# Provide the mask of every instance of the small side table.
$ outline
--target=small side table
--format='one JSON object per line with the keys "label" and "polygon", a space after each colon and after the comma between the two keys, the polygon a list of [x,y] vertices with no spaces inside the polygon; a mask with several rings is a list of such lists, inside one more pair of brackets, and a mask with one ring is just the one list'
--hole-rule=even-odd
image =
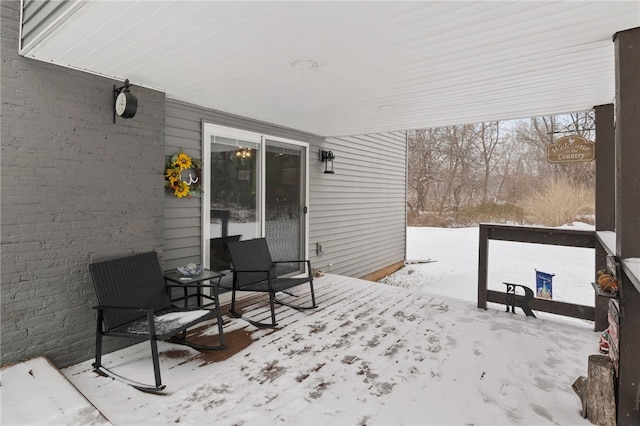
{"label": "small side table", "polygon": [[[214,304],[214,309],[219,309],[218,292],[218,286],[221,279],[225,274],[215,271],[205,270],[199,275],[191,277],[186,277],[178,273],[176,269],[165,271],[164,278],[169,287],[183,288],[183,296],[176,299],[172,299],[172,302],[177,302],[184,299],[184,308],[188,308],[188,302],[190,297],[197,297],[197,308],[205,308]],[[202,288],[211,288],[213,291],[213,297],[202,292]],[[196,286],[197,290],[195,294],[188,294],[188,288]],[[212,285],[200,284],[205,281],[212,281]],[[204,304],[204,299],[212,301]],[[174,284],[167,283],[169,281]]]}

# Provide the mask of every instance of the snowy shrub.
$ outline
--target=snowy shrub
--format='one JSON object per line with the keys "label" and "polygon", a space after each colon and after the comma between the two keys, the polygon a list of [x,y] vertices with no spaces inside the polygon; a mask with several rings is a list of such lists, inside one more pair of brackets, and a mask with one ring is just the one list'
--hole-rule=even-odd
{"label": "snowy shrub", "polygon": [[546,226],[559,226],[577,221],[584,221],[595,213],[595,190],[591,188],[564,180],[553,180],[546,183],[542,189],[533,192],[522,200],[520,204],[524,212],[525,222],[530,224]]}

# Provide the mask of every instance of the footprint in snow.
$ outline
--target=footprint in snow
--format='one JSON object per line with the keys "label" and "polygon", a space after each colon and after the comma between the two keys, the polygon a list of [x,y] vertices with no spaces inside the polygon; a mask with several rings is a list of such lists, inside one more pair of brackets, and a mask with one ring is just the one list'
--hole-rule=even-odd
{"label": "footprint in snow", "polygon": [[484,356],[485,348],[484,344],[478,341],[475,341],[473,345],[473,354],[476,356],[480,356],[478,357]]}

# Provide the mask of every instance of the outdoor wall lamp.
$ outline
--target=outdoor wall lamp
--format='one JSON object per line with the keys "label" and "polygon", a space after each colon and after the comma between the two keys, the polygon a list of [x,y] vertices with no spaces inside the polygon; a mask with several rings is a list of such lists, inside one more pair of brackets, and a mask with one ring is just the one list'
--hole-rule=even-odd
{"label": "outdoor wall lamp", "polygon": [[130,84],[128,79],[126,79],[123,86],[117,88],[114,84],[113,89],[113,123],[116,123],[116,115],[117,115],[123,118],[131,118],[135,116],[138,104],[137,99],[130,91]]}
{"label": "outdoor wall lamp", "polygon": [[333,174],[334,172],[334,165],[333,161],[335,157],[332,151],[329,151],[321,150],[321,161],[325,164],[325,168],[324,173],[327,174]]}

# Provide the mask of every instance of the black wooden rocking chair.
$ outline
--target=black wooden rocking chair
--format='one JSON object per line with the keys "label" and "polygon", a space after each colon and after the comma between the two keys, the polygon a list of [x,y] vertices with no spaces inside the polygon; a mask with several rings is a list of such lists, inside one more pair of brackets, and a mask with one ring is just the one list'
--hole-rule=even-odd
{"label": "black wooden rocking chair", "polygon": [[[156,251],[146,253],[90,264],[89,267],[99,303],[97,307],[96,350],[95,368],[103,374],[124,382],[140,390],[150,392],[160,392],[165,388],[161,380],[157,341],[172,338],[174,342],[187,345],[200,350],[217,350],[225,347],[217,289],[215,285],[194,284],[193,288],[199,286],[212,288],[215,302],[214,306],[206,309],[186,309],[173,307],[169,291],[172,286],[165,282]],[[155,385],[149,385],[127,379],[109,370],[101,364],[103,336],[111,336],[146,340],[150,340],[155,380]],[[187,329],[199,323],[217,318],[220,345],[206,346],[191,343],[185,340]],[[189,284],[182,284],[180,289]]]}
{"label": "black wooden rocking chair", "polygon": [[[245,319],[252,324],[261,327],[277,327],[274,302],[297,309],[311,309],[317,307],[315,298],[310,260],[273,261],[265,238],[248,240],[228,243],[233,269],[232,299],[230,313],[236,317]],[[271,323],[258,322],[244,317],[235,310],[236,291],[263,292],[269,293],[269,299],[271,314]],[[305,283],[309,283],[311,299],[311,306],[291,305],[275,298],[276,293],[285,291]],[[303,277],[286,277],[278,276],[277,268],[278,264],[299,263],[306,264],[307,274]]]}

